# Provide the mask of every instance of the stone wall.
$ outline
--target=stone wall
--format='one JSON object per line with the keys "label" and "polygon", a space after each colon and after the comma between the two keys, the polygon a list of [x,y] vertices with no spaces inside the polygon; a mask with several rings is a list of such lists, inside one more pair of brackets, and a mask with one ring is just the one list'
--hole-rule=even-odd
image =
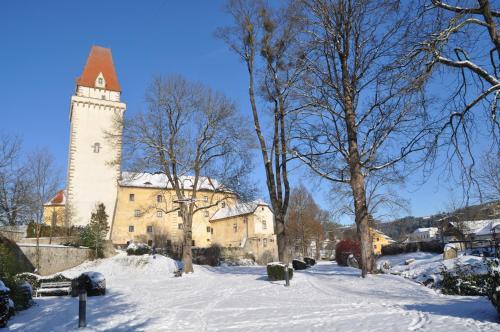
{"label": "stone wall", "polygon": [[[39,243],[42,244],[50,244],[59,245],[64,244],[68,242],[76,242],[79,238],[76,236],[72,236],[68,237],[66,236],[64,237],[52,237],[52,239],[49,237],[40,237],[39,239]],[[22,238],[21,240],[16,242],[20,242],[28,244],[36,244],[37,239],[35,238]]]}
{"label": "stone wall", "polygon": [[[41,275],[48,275],[63,271],[76,266],[92,258],[93,252],[91,249],[85,248],[68,247],[60,245],[54,245],[42,244],[39,246],[40,250],[40,267],[37,273]],[[26,258],[30,261],[33,266],[36,266],[36,254],[37,250],[36,245],[29,243],[18,243],[17,245],[24,254]]]}

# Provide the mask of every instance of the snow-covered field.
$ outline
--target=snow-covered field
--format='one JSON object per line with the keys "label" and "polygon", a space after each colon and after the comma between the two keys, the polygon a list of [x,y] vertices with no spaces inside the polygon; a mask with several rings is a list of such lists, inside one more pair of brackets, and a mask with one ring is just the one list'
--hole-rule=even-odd
{"label": "snow-covered field", "polygon": [[[154,260],[150,257],[128,257],[120,255],[113,258],[83,265],[68,271],[71,276],[90,270],[101,272],[107,277],[108,294],[103,297],[90,297],[88,303],[88,330],[109,331],[358,331],[500,331],[496,312],[486,298],[474,297],[445,296],[411,281],[395,275],[373,275],[364,280],[359,277],[359,271],[352,268],[340,267],[333,263],[323,262],[306,271],[296,271],[288,289],[282,282],[268,282],[264,267],[254,266],[216,268],[195,266],[195,273],[178,278],[171,277],[175,266],[173,261],[163,257]],[[10,322],[7,331],[69,331],[77,328],[78,299],[68,297],[49,297],[36,299],[36,305],[14,317]]]}

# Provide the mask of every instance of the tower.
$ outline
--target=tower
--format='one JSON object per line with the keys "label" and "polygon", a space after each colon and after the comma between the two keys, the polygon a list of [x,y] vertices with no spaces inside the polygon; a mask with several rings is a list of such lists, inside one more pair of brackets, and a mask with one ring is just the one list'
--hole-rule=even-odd
{"label": "tower", "polygon": [[97,46],[93,46],[91,50],[81,76],[77,79],[75,94],[71,97],[70,118],[70,137],[67,180],[67,208],[71,225],[82,226],[88,224],[91,214],[97,203],[104,203],[108,216],[108,223],[112,222],[117,196],[117,182],[120,175],[121,143],[122,130],[118,120],[122,120],[127,104],[120,102],[121,90],[116,74],[110,49]]}

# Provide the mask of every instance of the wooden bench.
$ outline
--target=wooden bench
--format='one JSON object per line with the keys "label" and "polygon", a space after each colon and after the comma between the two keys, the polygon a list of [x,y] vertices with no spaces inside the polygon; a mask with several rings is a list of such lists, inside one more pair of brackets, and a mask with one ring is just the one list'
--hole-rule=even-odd
{"label": "wooden bench", "polygon": [[41,296],[41,294],[49,294],[53,293],[55,294],[63,292],[69,295],[71,291],[71,281],[62,281],[58,282],[42,282],[40,286],[36,291],[36,297]]}

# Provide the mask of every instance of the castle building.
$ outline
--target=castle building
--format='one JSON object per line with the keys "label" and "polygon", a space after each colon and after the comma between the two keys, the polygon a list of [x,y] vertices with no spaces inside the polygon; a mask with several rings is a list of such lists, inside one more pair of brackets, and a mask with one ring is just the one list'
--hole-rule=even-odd
{"label": "castle building", "polygon": [[[124,247],[132,241],[148,243],[161,247],[174,247],[180,244],[183,238],[182,218],[178,215],[178,203],[175,192],[164,174],[120,172],[122,130],[120,124],[127,106],[121,100],[121,89],[114,66],[110,49],[93,45],[81,76],[77,79],[75,94],[71,97],[70,118],[70,137],[67,180],[67,188],[58,192],[44,207],[44,223],[52,225],[67,226],[84,226],[89,223],[91,214],[99,203],[103,203],[109,216],[110,229],[109,237],[115,246]],[[194,247],[204,248],[217,244],[223,247],[232,248],[253,256],[260,262],[276,261],[278,256],[273,213],[268,205],[260,200],[242,204],[231,191],[221,190],[216,179],[201,178],[197,190],[196,211],[193,216],[192,238]],[[192,177],[186,176],[181,179],[185,188],[192,188]]]}

